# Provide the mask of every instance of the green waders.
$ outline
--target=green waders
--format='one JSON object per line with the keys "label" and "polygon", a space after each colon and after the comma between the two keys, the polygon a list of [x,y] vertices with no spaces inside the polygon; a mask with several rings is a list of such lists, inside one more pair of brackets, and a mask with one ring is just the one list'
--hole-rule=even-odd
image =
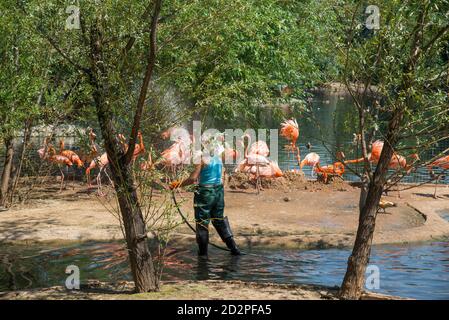
{"label": "green waders", "polygon": [[194,206],[196,225],[196,237],[199,248],[199,256],[207,256],[207,251],[209,240],[209,230],[208,226],[211,221],[223,242],[227,245],[233,255],[240,255],[241,253],[237,247],[235,242],[233,236],[227,217],[224,217],[224,193],[223,185],[201,185],[196,188],[194,199]]}

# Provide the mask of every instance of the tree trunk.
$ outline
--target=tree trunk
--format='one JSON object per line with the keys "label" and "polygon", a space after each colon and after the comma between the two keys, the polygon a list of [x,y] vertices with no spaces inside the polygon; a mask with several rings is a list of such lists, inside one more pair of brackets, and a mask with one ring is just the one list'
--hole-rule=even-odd
{"label": "tree trunk", "polygon": [[0,206],[7,206],[7,196],[9,188],[11,171],[12,171],[14,151],[13,138],[9,137],[4,140],[5,146],[5,158],[3,170],[0,185]]}
{"label": "tree trunk", "polygon": [[15,191],[17,188],[19,181],[24,161],[25,161],[25,156],[28,145],[31,137],[31,133],[32,121],[29,119],[25,121],[24,131],[24,135],[22,148],[20,153],[18,166],[14,173],[12,180],[11,189],[9,193],[9,203],[12,204],[14,199],[13,199]]}
{"label": "tree trunk", "polygon": [[131,166],[123,163],[123,160],[116,169],[116,166],[111,166],[112,170],[112,174],[115,185],[118,201],[122,215],[127,244],[132,272],[137,292],[157,291],[159,288],[155,270],[148,244],[146,225],[144,220],[133,179],[132,170]]}
{"label": "tree trunk", "polygon": [[152,258],[146,236],[146,225],[141,210],[131,170],[131,165],[125,161],[125,157],[124,150],[121,148],[117,139],[117,133],[114,127],[111,107],[107,99],[109,90],[107,81],[108,77],[107,71],[104,67],[103,60],[101,23],[97,21],[93,24],[91,31],[91,71],[89,78],[93,91],[93,96],[96,108],[97,115],[110,165],[113,180],[124,226],[126,242],[130,261],[131,269],[137,292],[145,292],[158,290],[158,283]]}
{"label": "tree trunk", "polygon": [[[397,92],[405,94],[405,101],[397,100],[397,104],[392,113],[392,116],[389,122],[382,152],[378,164],[370,182],[368,192],[364,201],[362,193],[360,203],[364,202],[364,206],[360,208],[360,212],[359,223],[354,247],[351,255],[348,260],[348,267],[340,291],[340,298],[345,299],[359,299],[362,293],[365,277],[365,272],[369,259],[374,231],[378,205],[386,182],[386,178],[389,164],[392,157],[399,138],[399,131],[404,118],[406,107],[413,105],[413,90],[410,90],[413,86],[417,62],[422,53],[423,29],[426,24],[425,21],[428,7],[428,3],[424,3],[417,17],[410,53],[407,63],[403,66],[403,77],[401,86]],[[365,174],[371,173],[365,169]],[[361,131],[364,127],[360,127]],[[365,165],[369,164],[365,161]]]}
{"label": "tree trunk", "polygon": [[347,270],[341,287],[340,294],[340,299],[359,299],[364,287],[365,273],[369,260],[374,232],[378,206],[386,180],[389,164],[394,152],[393,147],[396,145],[398,137],[397,133],[403,117],[402,108],[398,108],[394,114],[389,124],[387,137],[377,166],[365,197],[363,187],[361,191],[360,204],[363,205],[360,209],[359,223],[356,238],[351,256],[349,257]]}

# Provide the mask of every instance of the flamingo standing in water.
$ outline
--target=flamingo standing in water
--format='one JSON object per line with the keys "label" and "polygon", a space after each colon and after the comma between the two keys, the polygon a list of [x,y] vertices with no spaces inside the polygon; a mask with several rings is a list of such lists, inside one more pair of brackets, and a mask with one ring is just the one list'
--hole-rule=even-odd
{"label": "flamingo standing in water", "polygon": [[305,156],[305,157],[300,163],[300,168],[301,172],[303,168],[305,166],[311,166],[312,168],[311,176],[313,177],[314,175],[315,170],[316,166],[320,163],[320,157],[317,153],[313,152],[309,153]]}
{"label": "flamingo standing in water", "polygon": [[299,127],[296,119],[291,118],[293,119],[287,120],[285,120],[281,125],[280,135],[290,141],[290,144],[286,146],[286,148],[293,152],[296,152],[296,158],[299,166],[300,166],[301,160],[299,147],[296,146],[296,143],[299,136]]}
{"label": "flamingo standing in water", "polygon": [[[433,169],[434,167],[438,167],[444,170],[449,170],[449,155],[445,156],[444,156],[434,161],[428,165],[427,166],[428,171],[432,178],[435,176]],[[435,187],[434,198],[437,198],[437,194],[438,178],[437,178],[435,182]]]}
{"label": "flamingo standing in water", "polygon": [[54,148],[54,147],[48,145],[49,140],[47,137],[44,147],[38,150],[38,154],[41,159],[57,165],[59,170],[60,170],[61,176],[61,183],[59,192],[61,192],[63,188],[64,180],[64,174],[62,168],[64,166],[69,167],[73,165],[73,163],[67,157],[57,154],[55,149]]}

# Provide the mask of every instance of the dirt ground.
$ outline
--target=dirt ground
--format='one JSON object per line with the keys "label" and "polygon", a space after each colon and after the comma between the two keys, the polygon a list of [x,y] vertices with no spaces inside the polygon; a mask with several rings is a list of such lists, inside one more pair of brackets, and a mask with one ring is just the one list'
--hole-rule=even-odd
{"label": "dirt ground", "polygon": [[[232,298],[238,300],[336,300],[337,288],[332,288],[320,286],[245,282],[239,281],[226,281],[208,280],[206,281],[184,281],[173,283],[163,283],[160,292],[136,294],[132,292],[133,282],[122,282],[118,284],[110,284],[97,281],[91,281],[79,290],[70,291],[60,286],[45,288],[0,293],[0,299],[39,300],[69,300],[113,300],[117,299],[124,300],[211,300],[224,300]],[[401,298],[365,292],[361,300],[388,300]]]}
{"label": "dirt ground", "polygon": [[[228,183],[226,191],[226,214],[229,218],[237,241],[243,247],[259,246],[263,247],[320,248],[352,245],[358,224],[358,205],[359,189],[345,182],[336,181],[329,185],[301,178],[292,180],[282,178],[274,183],[264,184],[265,188],[259,195],[251,185],[244,189]],[[94,192],[88,192],[85,185],[73,183],[61,193],[57,193],[58,187],[56,182],[51,185],[44,186],[30,198],[30,202],[0,213],[0,241],[7,241],[96,240],[118,239],[122,237],[117,218],[107,209],[115,206],[114,199],[98,198]],[[449,187],[439,187],[439,199],[432,198],[434,186],[423,186],[401,192],[401,199],[393,191],[386,199],[397,203],[397,207],[387,209],[387,213],[378,215],[374,244],[415,242],[443,238],[449,236],[449,222],[442,218],[440,214],[449,214]],[[192,193],[181,192],[176,194],[183,212],[193,221]],[[183,224],[176,231],[175,238],[194,241],[194,234]]]}

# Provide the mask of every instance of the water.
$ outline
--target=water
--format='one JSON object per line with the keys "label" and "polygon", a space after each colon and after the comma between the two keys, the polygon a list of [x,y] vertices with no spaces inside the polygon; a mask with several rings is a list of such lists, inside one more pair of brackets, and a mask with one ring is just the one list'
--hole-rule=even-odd
{"label": "water", "polygon": [[[302,250],[255,250],[242,257],[232,257],[228,253],[211,248],[209,261],[197,260],[194,247],[182,250],[169,249],[163,280],[193,280],[216,279],[303,284],[319,284],[329,286],[340,286],[345,272],[347,259],[350,253],[350,249]],[[125,253],[122,243],[86,242],[72,244],[59,247],[55,244],[49,247],[52,251],[41,252],[42,247],[13,245],[5,247],[1,254],[3,263],[0,267],[0,290],[12,290],[10,278],[5,268],[5,253],[12,264],[17,289],[28,287],[44,287],[52,285],[63,285],[67,276],[64,272],[67,265],[74,264],[81,268],[81,283],[86,279],[95,279],[106,281],[131,280]],[[380,289],[370,291],[420,299],[449,299],[449,242],[436,242],[410,246],[397,245],[377,246],[373,248],[370,264],[378,266],[380,273]]]}

